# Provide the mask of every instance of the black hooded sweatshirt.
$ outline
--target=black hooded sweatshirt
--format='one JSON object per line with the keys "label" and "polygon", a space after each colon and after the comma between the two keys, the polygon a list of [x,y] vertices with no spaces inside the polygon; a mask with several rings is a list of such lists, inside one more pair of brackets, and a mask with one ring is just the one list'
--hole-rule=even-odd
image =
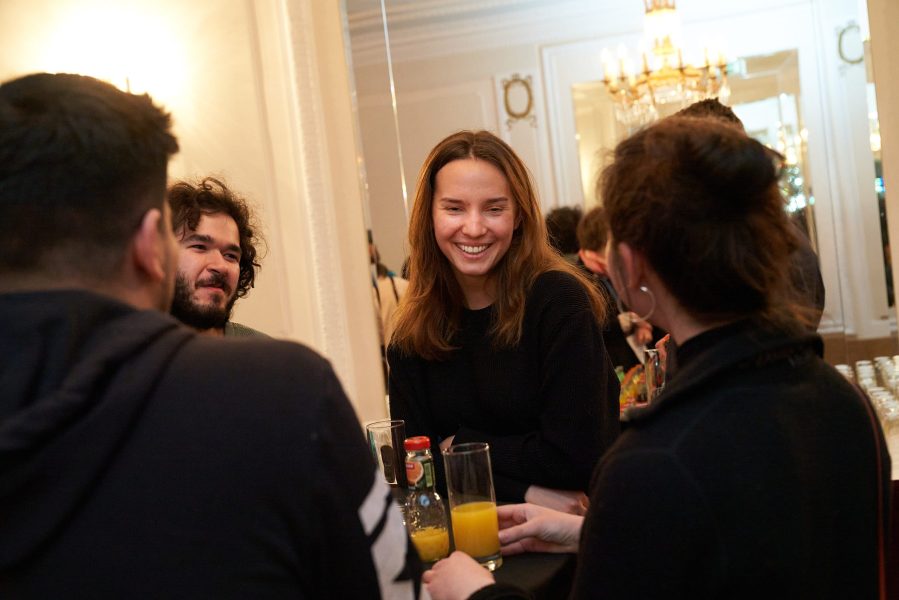
{"label": "black hooded sweatshirt", "polygon": [[0,294],[0,598],[268,598],[377,597],[388,592],[411,598],[416,594],[418,564],[385,484],[376,476],[359,424],[329,364],[310,350],[294,343],[251,339],[225,340],[200,337],[160,312],[139,310],[85,290]]}

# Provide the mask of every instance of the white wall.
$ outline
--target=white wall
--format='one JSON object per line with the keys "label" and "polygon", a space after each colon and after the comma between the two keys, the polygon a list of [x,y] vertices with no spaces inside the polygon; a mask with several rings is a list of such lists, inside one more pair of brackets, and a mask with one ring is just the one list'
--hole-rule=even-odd
{"label": "white wall", "polygon": [[169,170],[172,177],[195,177],[216,173],[255,203],[268,240],[268,251],[255,289],[236,305],[235,319],[275,336],[304,341],[330,358],[362,419],[373,419],[384,414],[383,388],[370,290],[347,70],[343,54],[342,17],[336,4],[307,0],[122,0],[3,0],[0,4],[0,81],[37,70],[81,72],[124,85],[126,76],[133,91],[147,91],[172,112],[181,151]]}

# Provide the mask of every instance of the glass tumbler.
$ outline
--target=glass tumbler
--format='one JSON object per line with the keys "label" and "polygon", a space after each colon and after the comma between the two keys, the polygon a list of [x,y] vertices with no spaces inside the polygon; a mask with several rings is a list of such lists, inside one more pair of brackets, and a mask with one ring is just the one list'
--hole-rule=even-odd
{"label": "glass tumbler", "polygon": [[647,401],[652,403],[663,390],[665,385],[665,377],[664,368],[660,356],[659,351],[654,349],[647,349],[645,352],[645,361],[644,366]]}
{"label": "glass tumbler", "polygon": [[403,420],[396,420],[386,419],[369,423],[365,427],[371,452],[387,483],[391,486],[405,489],[407,485],[405,470],[405,451],[402,446],[405,439],[405,424]]}
{"label": "glass tumbler", "polygon": [[452,446],[443,452],[451,519],[455,548],[468,554],[492,572],[502,565],[498,532],[498,521],[488,443],[467,443]]}

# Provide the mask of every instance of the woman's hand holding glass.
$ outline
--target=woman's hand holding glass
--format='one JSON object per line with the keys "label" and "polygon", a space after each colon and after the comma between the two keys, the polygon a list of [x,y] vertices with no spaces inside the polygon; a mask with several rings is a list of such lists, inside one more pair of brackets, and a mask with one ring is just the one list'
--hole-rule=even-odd
{"label": "woman's hand holding glass", "polygon": [[522,504],[498,506],[497,510],[500,530],[499,535],[502,555],[511,555],[529,552],[576,553],[578,549],[580,534],[584,519],[582,516],[568,514],[547,508],[526,503]]}

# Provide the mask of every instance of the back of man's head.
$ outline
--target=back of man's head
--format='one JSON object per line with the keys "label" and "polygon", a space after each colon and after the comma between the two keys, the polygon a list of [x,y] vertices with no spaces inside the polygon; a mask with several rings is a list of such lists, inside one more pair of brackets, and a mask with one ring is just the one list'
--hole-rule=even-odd
{"label": "back of man's head", "polygon": [[546,216],[546,225],[551,245],[562,254],[574,254],[579,251],[576,233],[576,228],[583,212],[577,207],[566,206],[553,209]]}
{"label": "back of man's head", "polygon": [[154,105],[149,96],[128,94],[96,79],[80,75],[40,73],[27,76],[0,84],[0,278],[100,281],[116,272],[131,238],[148,209],[163,207],[167,161],[179,149],[170,129],[170,116]]}
{"label": "back of man's head", "polygon": [[603,253],[604,252],[608,236],[608,225],[604,208],[598,205],[586,213],[579,222],[577,228],[577,237],[579,246],[582,250],[586,250]]}

